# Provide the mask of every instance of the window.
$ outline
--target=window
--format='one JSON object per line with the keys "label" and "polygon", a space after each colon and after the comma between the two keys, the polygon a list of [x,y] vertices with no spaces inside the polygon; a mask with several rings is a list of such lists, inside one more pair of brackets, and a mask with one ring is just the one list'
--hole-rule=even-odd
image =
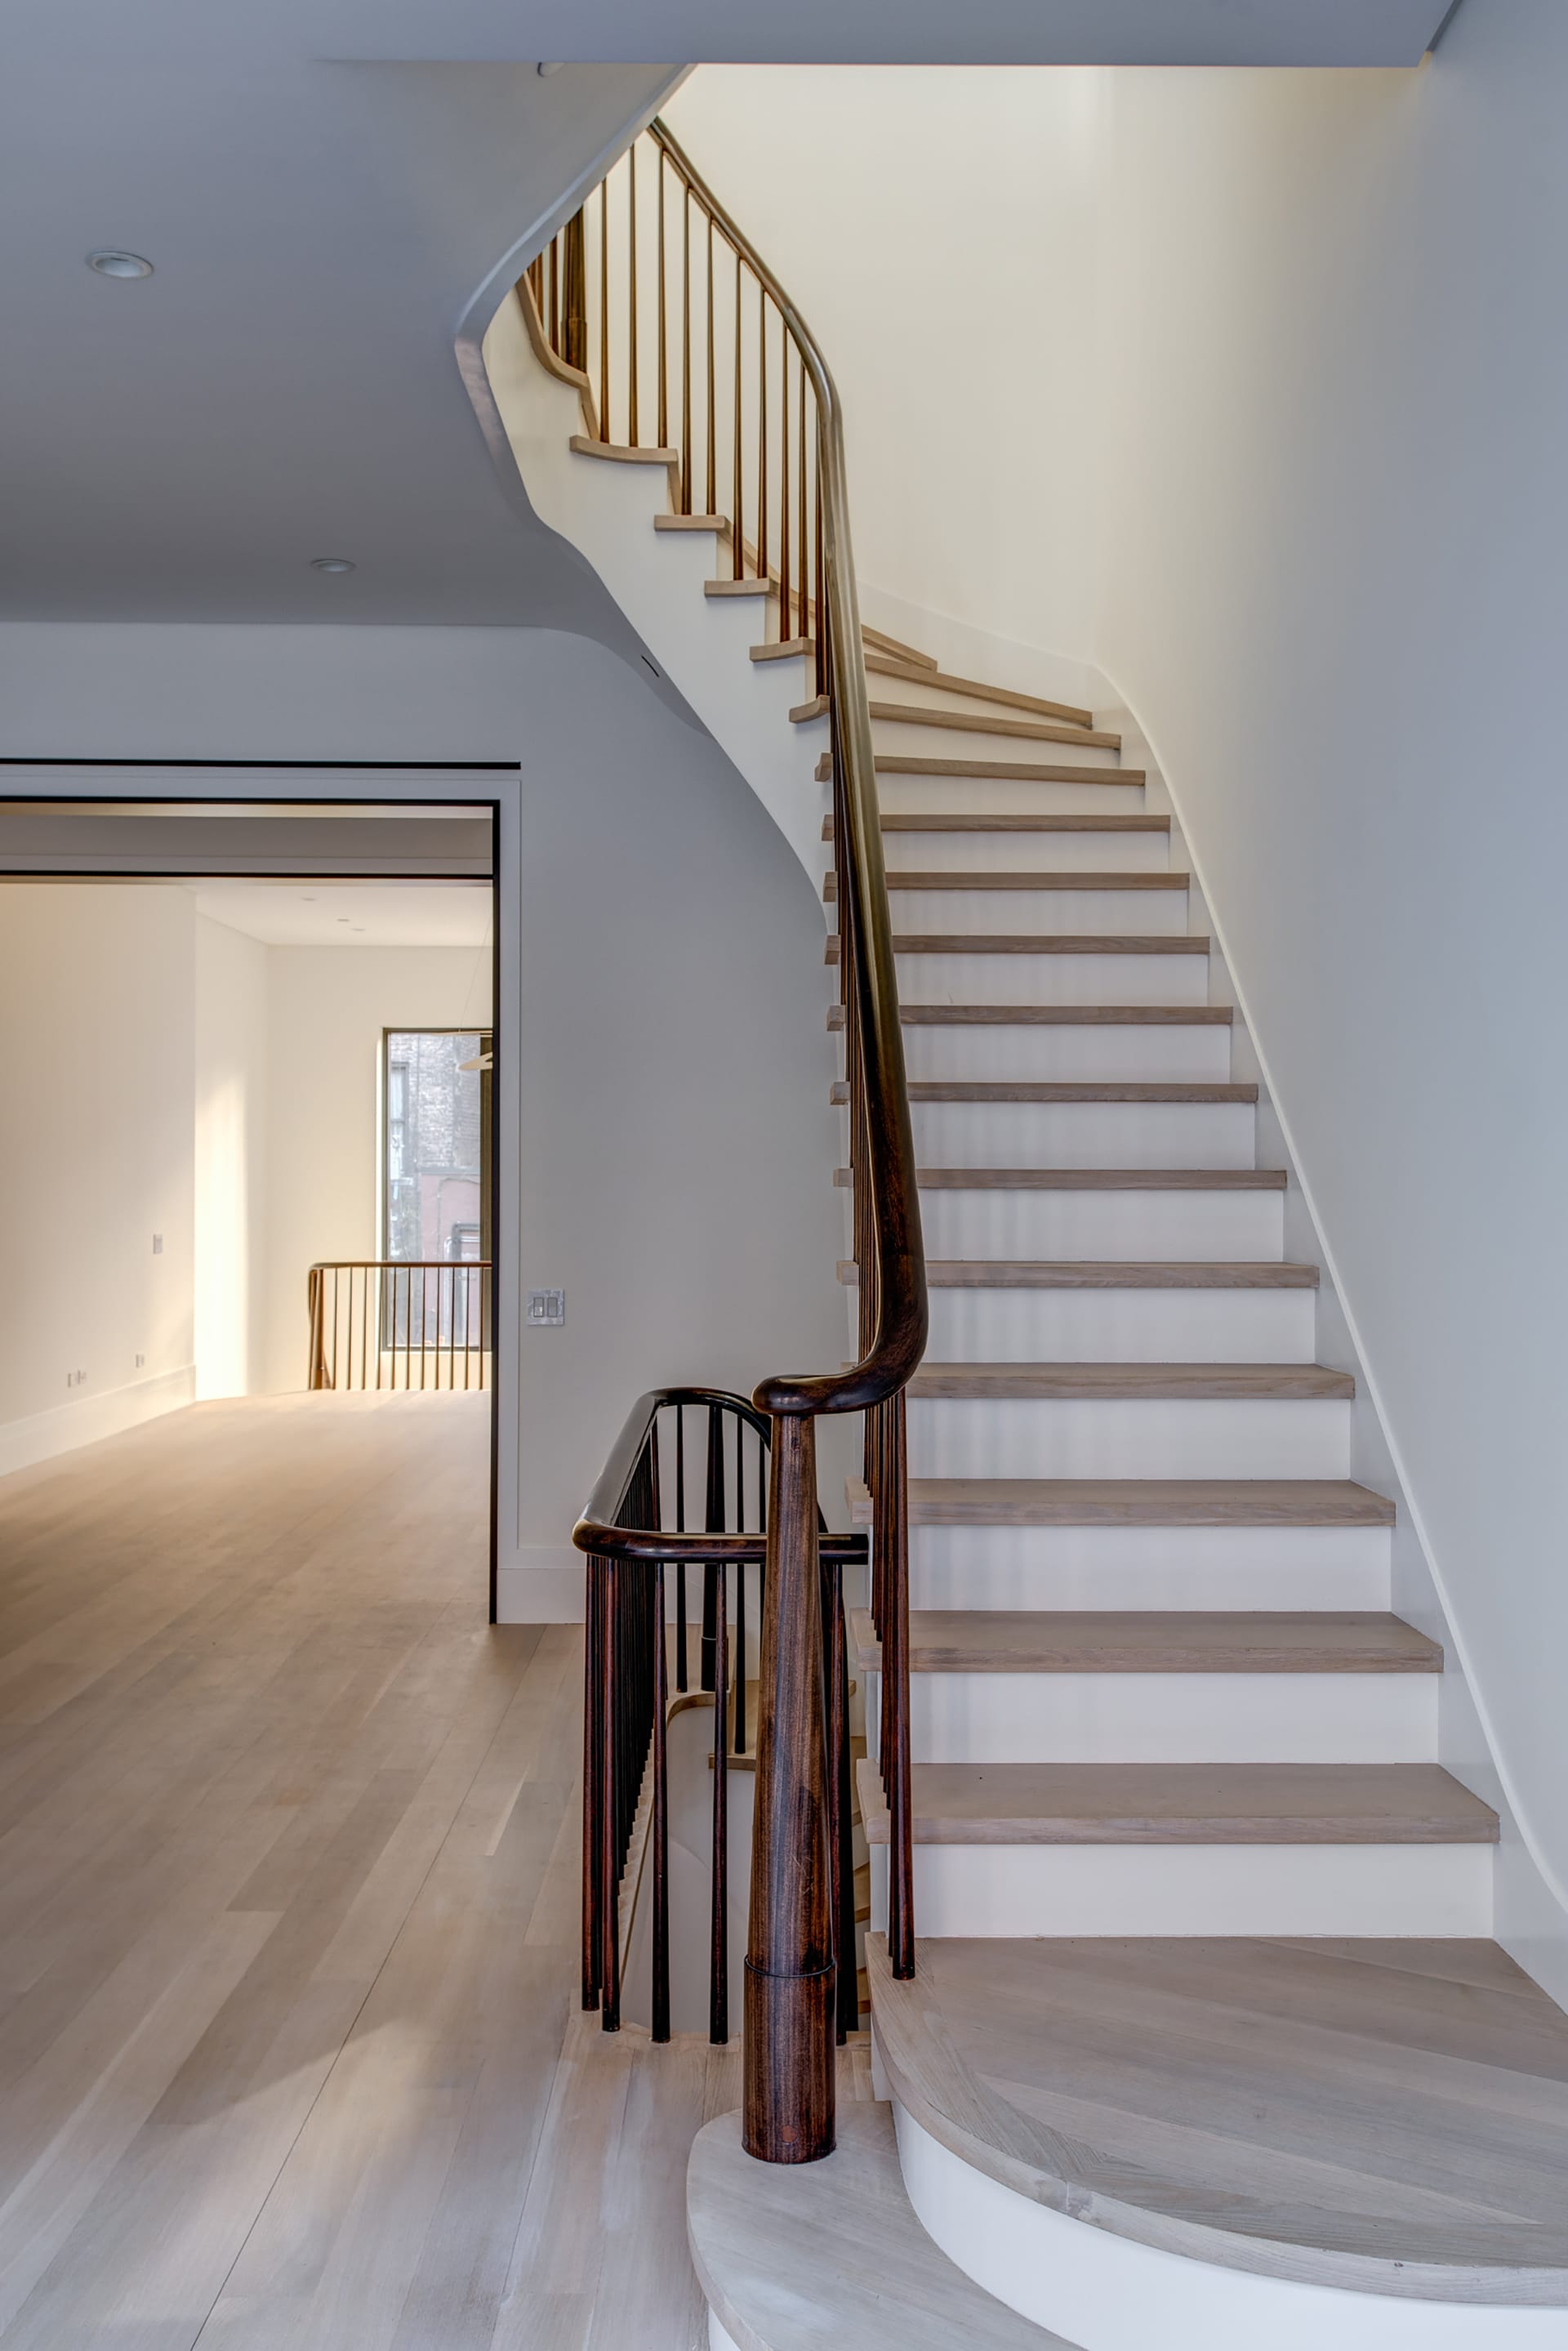
{"label": "window", "polygon": [[463,1262],[488,1256],[488,1073],[462,1064],[475,1062],[490,1050],[489,1035],[471,1031],[389,1029],[385,1035],[383,1256],[397,1262]]}

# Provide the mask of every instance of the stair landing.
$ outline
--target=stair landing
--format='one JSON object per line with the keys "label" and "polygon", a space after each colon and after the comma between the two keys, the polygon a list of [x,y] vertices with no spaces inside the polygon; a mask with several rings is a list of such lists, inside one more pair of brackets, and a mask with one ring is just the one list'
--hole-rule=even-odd
{"label": "stair landing", "polygon": [[1516,2307],[1568,2305],[1568,2017],[1491,1941],[1175,1938],[922,1941],[913,1982],[894,1982],[882,1936],[867,1945],[878,2053],[897,2101],[943,2147],[1023,2198],[1137,2242],[1255,2273],[1400,2297]]}

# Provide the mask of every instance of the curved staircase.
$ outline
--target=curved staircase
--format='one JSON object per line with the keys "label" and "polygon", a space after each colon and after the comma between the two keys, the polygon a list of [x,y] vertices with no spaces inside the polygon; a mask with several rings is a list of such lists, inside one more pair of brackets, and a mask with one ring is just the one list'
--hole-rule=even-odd
{"label": "curved staircase", "polygon": [[[876,763],[931,1301],[929,1353],[907,1391],[915,1980],[897,1982],[887,1958],[888,1815],[877,1748],[882,1648],[864,1610],[850,1614],[850,1668],[867,1693],[859,1797],[872,1856],[868,1990],[880,2087],[894,2102],[900,2189],[885,2126],[856,2114],[826,2165],[754,2166],[727,2123],[710,2126],[692,2158],[691,2232],[719,2345],[1061,2344],[1089,2351],[1321,2351],[1325,2343],[1427,2351],[1568,2351],[1568,2019],[1490,1941],[1495,1813],[1437,1762],[1441,1646],[1390,1612],[1392,1502],[1351,1479],[1352,1374],[1314,1360],[1317,1266],[1284,1258],[1284,1172],[1258,1165],[1256,1086],[1231,1078],[1232,1011],[1210,999],[1210,939],[1189,926],[1189,876],[1171,861],[1172,819],[1092,712],[944,672],[919,649],[866,632]],[[653,475],[588,435],[568,440],[530,477],[553,382],[513,321],[504,357],[528,486],[593,555],[685,693],[771,803],[836,909],[826,713],[813,645],[768,578],[693,580],[691,555],[730,543],[724,519],[661,511],[678,461]],[[850,1516],[869,1522],[870,1497],[852,1481]]]}

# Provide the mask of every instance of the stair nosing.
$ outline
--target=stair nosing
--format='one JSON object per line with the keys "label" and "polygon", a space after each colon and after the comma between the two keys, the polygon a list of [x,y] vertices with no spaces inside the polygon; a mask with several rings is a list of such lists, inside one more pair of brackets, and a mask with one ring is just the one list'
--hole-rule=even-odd
{"label": "stair nosing", "polygon": [[1248,1401],[1340,1402],[1355,1397],[1355,1375],[1317,1364],[992,1363],[924,1364],[910,1376],[907,1391],[911,1401]]}
{"label": "stair nosing", "polygon": [[[1285,1529],[1387,1529],[1397,1521],[1394,1500],[1352,1479],[911,1479],[908,1486],[909,1524],[956,1527],[1020,1526]],[[846,1497],[852,1525],[871,1524],[871,1499],[861,1478],[846,1480]]]}
{"label": "stair nosing", "polygon": [[[1001,1004],[969,1005],[900,1004],[899,1021],[906,1027],[980,1026],[1103,1027],[1233,1027],[1233,1008],[1227,1005],[1189,1005],[1103,1006]],[[846,1026],[846,1008],[840,1001],[828,1006],[826,1027],[833,1030]]]}
{"label": "stair nosing", "polygon": [[[1320,1270],[1315,1264],[1285,1260],[1099,1260],[967,1259],[926,1260],[926,1275],[929,1287],[961,1290],[1096,1290],[1313,1291],[1320,1288]],[[836,1270],[843,1286],[857,1287],[859,1269],[855,1259],[841,1259]]]}
{"label": "stair nosing", "polygon": [[[1073,1169],[1023,1167],[931,1168],[917,1169],[917,1186],[930,1190],[992,1189],[1059,1190],[1286,1191],[1289,1179],[1284,1170],[1250,1168],[1230,1169]],[[848,1186],[851,1171],[841,1167],[835,1172],[836,1185]]]}
{"label": "stair nosing", "polygon": [[[908,1617],[908,1670],[930,1675],[1105,1675],[1430,1676],[1443,1671],[1443,1648],[1391,1611],[1083,1610],[1066,1611],[910,1609]],[[882,1647],[867,1608],[846,1611],[851,1668],[868,1673],[881,1671]],[[1149,1646],[1153,1637],[1169,1644],[1164,1654]],[[1296,1644],[1279,1637],[1288,1630],[1303,1636]]]}
{"label": "stair nosing", "polygon": [[[981,1106],[1000,1104],[1105,1103],[1169,1105],[1254,1106],[1258,1099],[1258,1086],[1252,1081],[1102,1080],[919,1080],[906,1081],[910,1105],[945,1103]],[[848,1081],[837,1080],[831,1082],[831,1099],[841,1105],[848,1101]]]}
{"label": "stair nosing", "polygon": [[[1205,934],[1090,935],[1041,933],[1023,935],[976,932],[936,935],[913,934],[895,935],[892,943],[895,956],[1033,955],[1066,956],[1209,956],[1211,941]],[[837,933],[828,934],[825,961],[836,965],[840,958]]]}

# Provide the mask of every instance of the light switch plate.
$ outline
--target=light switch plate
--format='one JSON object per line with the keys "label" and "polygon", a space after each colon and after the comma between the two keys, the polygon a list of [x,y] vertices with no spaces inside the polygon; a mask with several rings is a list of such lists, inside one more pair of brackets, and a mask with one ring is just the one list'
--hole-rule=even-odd
{"label": "light switch plate", "polygon": [[563,1326],[566,1320],[566,1294],[564,1289],[537,1289],[526,1292],[525,1323],[530,1326]]}

